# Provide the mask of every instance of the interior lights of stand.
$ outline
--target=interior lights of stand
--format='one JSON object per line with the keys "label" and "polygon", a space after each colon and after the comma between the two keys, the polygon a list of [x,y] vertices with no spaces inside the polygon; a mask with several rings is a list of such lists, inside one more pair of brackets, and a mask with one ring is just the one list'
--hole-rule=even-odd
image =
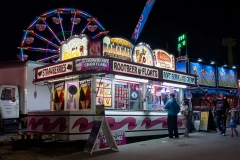
{"label": "interior lights of stand", "polygon": [[144,79],[135,78],[123,76],[117,75],[115,75],[115,78],[118,79],[129,81],[133,81],[137,82],[148,83],[148,80]]}
{"label": "interior lights of stand", "polygon": [[187,88],[187,86],[185,85],[177,84],[165,82],[163,82],[162,85],[167,86],[174,87],[183,88]]}

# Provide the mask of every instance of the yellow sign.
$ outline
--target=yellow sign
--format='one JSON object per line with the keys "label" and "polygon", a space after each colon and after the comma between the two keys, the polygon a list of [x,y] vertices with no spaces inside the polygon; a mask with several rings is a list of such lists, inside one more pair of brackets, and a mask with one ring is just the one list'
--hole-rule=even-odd
{"label": "yellow sign", "polygon": [[208,126],[209,112],[201,112],[200,125],[200,130],[207,130]]}
{"label": "yellow sign", "polygon": [[87,56],[88,54],[88,48],[87,50],[88,43],[88,39],[84,36],[85,37],[81,37],[77,36],[79,37],[73,37],[71,38],[67,41],[62,44],[61,49],[61,61],[66,60],[74,58],[83,56]]}
{"label": "yellow sign", "polygon": [[131,61],[132,57],[133,44],[126,40],[121,38],[111,38],[107,36],[106,35],[103,39],[103,55],[106,56],[113,57],[119,59]]}

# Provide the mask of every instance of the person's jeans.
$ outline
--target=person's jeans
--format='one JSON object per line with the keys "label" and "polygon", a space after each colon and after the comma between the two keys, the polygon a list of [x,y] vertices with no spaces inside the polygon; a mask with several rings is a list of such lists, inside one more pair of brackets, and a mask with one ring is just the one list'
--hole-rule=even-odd
{"label": "person's jeans", "polygon": [[173,137],[173,133],[174,131],[174,136],[177,137],[179,137],[178,133],[177,122],[177,116],[172,115],[168,115],[167,120],[168,127],[169,137],[172,138]]}
{"label": "person's jeans", "polygon": [[225,134],[226,130],[226,116],[224,115],[216,115],[215,119],[215,123],[217,127],[218,127],[221,132],[221,134]]}

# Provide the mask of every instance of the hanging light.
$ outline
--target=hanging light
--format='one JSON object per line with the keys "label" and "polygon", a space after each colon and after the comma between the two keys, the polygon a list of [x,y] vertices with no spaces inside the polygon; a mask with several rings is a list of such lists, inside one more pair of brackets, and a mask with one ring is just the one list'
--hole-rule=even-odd
{"label": "hanging light", "polygon": [[197,61],[199,62],[202,62],[202,59],[200,58],[199,57]]}
{"label": "hanging light", "polygon": [[213,62],[212,60],[210,64],[215,64],[214,60]]}

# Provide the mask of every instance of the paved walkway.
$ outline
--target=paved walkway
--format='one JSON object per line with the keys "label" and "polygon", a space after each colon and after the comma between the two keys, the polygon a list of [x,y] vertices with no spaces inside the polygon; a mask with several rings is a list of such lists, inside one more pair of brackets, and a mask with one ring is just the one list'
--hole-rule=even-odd
{"label": "paved walkway", "polygon": [[158,159],[167,160],[185,160],[189,159],[196,160],[227,160],[225,159],[234,160],[240,160],[240,137],[230,137],[230,129],[228,128],[226,132],[227,136],[223,136],[218,133],[214,132],[199,132],[191,133],[189,139],[182,136],[178,139],[161,138],[152,140],[145,141],[129,144],[123,146],[119,146],[119,152],[114,151],[109,149],[106,150],[94,151],[92,155],[82,152],[78,152],[70,155],[53,158],[43,160],[77,160],[81,159],[108,160],[146,160],[160,160]]}

